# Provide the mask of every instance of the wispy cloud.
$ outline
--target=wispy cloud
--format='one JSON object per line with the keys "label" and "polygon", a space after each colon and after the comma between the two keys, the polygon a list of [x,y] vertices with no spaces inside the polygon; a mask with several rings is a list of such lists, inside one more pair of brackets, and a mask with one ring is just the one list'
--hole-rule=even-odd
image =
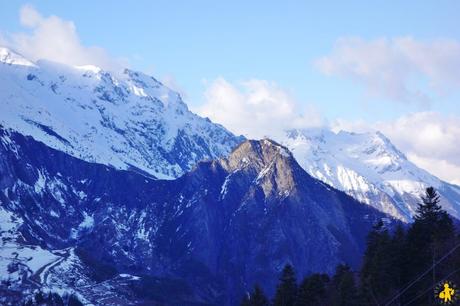
{"label": "wispy cloud", "polygon": [[29,59],[34,60],[45,59],[71,65],[85,65],[89,64],[96,65],[109,70],[116,70],[127,63],[123,60],[113,59],[103,48],[95,46],[85,46],[79,38],[75,24],[71,21],[65,20],[55,16],[44,17],[35,8],[30,5],[24,5],[20,10],[19,16],[21,25],[26,29],[22,32],[14,33],[4,33],[0,42],[20,53]]}
{"label": "wispy cloud", "polygon": [[241,134],[251,138],[261,138],[265,136],[269,136],[275,139],[281,135],[285,129],[296,128],[303,128],[322,125],[324,120],[312,106],[302,109],[295,99],[285,90],[275,83],[266,80],[254,79],[240,82],[236,84],[229,82],[223,78],[218,78],[210,83],[205,92],[205,104],[194,110],[201,115],[208,117],[214,121],[222,124],[236,134]]}
{"label": "wispy cloud", "polygon": [[332,125],[334,130],[343,130],[359,132],[373,130],[379,130],[389,137],[394,144],[402,151],[406,153],[407,157],[418,166],[436,175],[442,179],[460,185],[460,146],[458,146],[458,139],[460,139],[460,117],[452,115],[450,116],[435,112],[418,112],[402,116],[392,121],[380,122],[371,124],[361,121],[336,120]]}
{"label": "wispy cloud", "polygon": [[[388,98],[395,101],[414,103],[426,106],[430,103],[430,91],[432,90],[438,94],[446,94],[453,90],[460,90],[460,42],[452,39],[441,39],[429,41],[422,41],[409,37],[402,37],[389,39],[385,38],[370,40],[356,38],[342,38],[337,41],[331,53],[315,61],[315,66],[325,74],[351,79],[365,87],[368,94]],[[428,82],[429,86],[418,86],[417,84]]]}

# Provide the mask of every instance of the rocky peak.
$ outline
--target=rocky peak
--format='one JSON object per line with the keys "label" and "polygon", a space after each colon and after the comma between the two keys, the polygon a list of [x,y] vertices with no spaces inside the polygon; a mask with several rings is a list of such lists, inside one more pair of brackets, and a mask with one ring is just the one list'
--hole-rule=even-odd
{"label": "rocky peak", "polygon": [[[344,262],[357,266],[365,243],[364,234],[382,214],[315,180],[302,169],[284,147],[270,140],[246,141],[233,151],[229,158],[206,162],[177,180],[155,180],[132,171],[120,171],[111,167],[81,160],[19,133],[0,129],[0,190],[2,206],[0,210],[0,249],[4,249],[0,274],[11,279],[11,285],[0,287],[0,291],[31,292],[37,287],[60,288],[74,292],[96,305],[101,297],[114,298],[121,304],[142,303],[145,296],[124,280],[130,275],[140,284],[158,282],[157,289],[179,283],[181,292],[186,288],[190,295],[159,292],[159,302],[170,301],[170,305],[212,304],[217,305],[236,305],[253,283],[263,283],[265,291],[272,295],[280,272],[285,263],[291,263],[301,276],[315,272],[332,272],[337,263]],[[96,278],[100,266],[110,272]]]}
{"label": "rocky peak", "polygon": [[264,139],[260,140],[246,140],[236,147],[230,155],[225,161],[226,169],[233,170],[241,168],[249,164],[254,167],[263,167],[269,164],[278,158],[283,159],[289,159],[293,158],[292,155],[287,148],[270,139]]}
{"label": "rocky peak", "polygon": [[295,170],[300,168],[290,151],[285,147],[269,139],[264,139],[260,140],[247,140],[242,143],[232,152],[228,158],[221,160],[221,165],[230,173],[242,172],[245,176],[250,178],[252,183],[260,186],[263,190],[266,197],[273,195],[278,195],[288,194],[295,186],[295,178],[294,176]]}

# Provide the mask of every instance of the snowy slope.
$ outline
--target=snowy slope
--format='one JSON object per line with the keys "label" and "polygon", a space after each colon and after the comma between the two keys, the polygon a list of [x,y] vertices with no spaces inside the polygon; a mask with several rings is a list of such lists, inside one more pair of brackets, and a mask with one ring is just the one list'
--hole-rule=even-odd
{"label": "snowy slope", "polygon": [[221,126],[213,123],[190,112],[180,96],[152,77],[127,69],[119,73],[110,73],[93,66],[72,67],[45,61],[32,62],[5,48],[0,48],[0,124],[26,135],[30,135],[50,146],[84,160],[113,166],[119,169],[136,169],[158,178],[176,178],[191,168],[199,160],[219,157],[228,153],[242,139],[233,135]]}
{"label": "snowy slope", "polygon": [[299,163],[308,173],[334,187],[344,191],[361,201],[404,221],[409,221],[415,212],[420,198],[427,186],[433,186],[441,193],[443,206],[450,213],[458,218],[460,214],[460,187],[444,182],[412,163],[380,132],[356,134],[342,131],[337,133],[324,129],[311,129],[309,130],[293,130],[288,132],[283,142],[293,153]]}
{"label": "snowy slope", "polygon": [[[281,270],[285,263],[292,263],[300,275],[323,271],[332,272],[337,263],[346,262],[357,267],[365,244],[365,234],[378,219],[386,218],[390,227],[394,221],[382,213],[311,177],[301,168],[287,149],[270,140],[244,141],[226,158],[198,163],[194,169],[176,180],[156,180],[131,171],[122,171],[100,164],[85,162],[21,134],[0,128],[0,268],[10,283],[0,282],[0,304],[20,305],[20,300],[38,287],[60,292],[73,292],[95,305],[237,305],[242,295],[256,283],[262,283],[265,291],[272,295]],[[18,262],[25,272],[19,280],[13,262]]]}
{"label": "snowy slope", "polygon": [[35,277],[39,278],[42,270],[60,258],[59,255],[36,245],[29,245],[24,242],[24,238],[20,232],[20,226],[24,223],[22,218],[7,210],[0,206],[0,282],[10,282],[11,286],[25,278],[31,278]]}

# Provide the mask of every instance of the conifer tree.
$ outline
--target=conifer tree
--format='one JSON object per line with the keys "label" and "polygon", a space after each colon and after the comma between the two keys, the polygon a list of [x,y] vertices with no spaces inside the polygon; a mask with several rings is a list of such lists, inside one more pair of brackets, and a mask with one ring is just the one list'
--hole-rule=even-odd
{"label": "conifer tree", "polygon": [[71,294],[68,298],[67,306],[83,306],[83,305],[80,301],[75,295]]}
{"label": "conifer tree", "polygon": [[337,266],[335,274],[332,281],[333,285],[331,289],[333,294],[333,306],[355,306],[360,304],[359,299],[357,287],[355,282],[354,275],[352,271],[348,265],[342,265]]}
{"label": "conifer tree", "polygon": [[242,302],[241,300],[240,306],[251,306],[250,299],[250,295],[251,294],[247,293],[243,296]]}
{"label": "conifer tree", "polygon": [[256,284],[254,287],[253,291],[250,295],[246,295],[243,299],[241,305],[242,306],[269,306],[269,301],[265,295],[262,289]]}
{"label": "conifer tree", "polygon": [[382,220],[380,220],[373,228],[368,235],[367,242],[367,247],[364,255],[363,264],[361,271],[361,278],[362,290],[364,297],[369,303],[378,304],[386,297],[391,290],[392,282],[393,259],[390,255],[392,247],[391,237]]}
{"label": "conifer tree", "polygon": [[424,230],[431,231],[430,239],[440,240],[449,239],[454,231],[453,223],[451,219],[445,210],[443,210],[439,203],[440,203],[440,197],[436,191],[433,187],[428,187],[426,190],[425,196],[422,197],[422,203],[418,204],[417,212],[415,219],[414,226],[424,227]]}
{"label": "conifer tree", "polygon": [[251,298],[250,300],[251,304],[249,305],[254,306],[267,306],[269,305],[269,301],[265,295],[262,289],[257,285],[256,285],[252,294],[251,293]]}
{"label": "conifer tree", "polygon": [[[393,295],[397,293],[403,286],[407,284],[407,280],[405,276],[407,275],[406,269],[410,264],[411,257],[408,253],[407,250],[406,233],[402,225],[398,224],[391,239],[391,246],[389,252],[385,255],[390,258],[392,263],[390,272],[390,281],[391,289],[388,295]],[[400,305],[401,303],[400,299],[397,300],[397,305]]]}
{"label": "conifer tree", "polygon": [[287,264],[284,268],[282,272],[273,302],[274,306],[294,306],[297,294],[297,286],[295,273],[293,268],[291,265]]}
{"label": "conifer tree", "polygon": [[[410,261],[407,266],[406,275],[407,282],[429,268],[432,271],[424,277],[413,286],[408,292],[407,296],[414,296],[423,292],[423,288],[430,286],[435,286],[440,276],[445,274],[446,267],[449,266],[449,260],[445,260],[442,264],[435,266],[434,263],[449,250],[455,238],[455,232],[452,220],[447,213],[440,205],[440,198],[434,187],[428,187],[422,199],[422,203],[419,204],[414,222],[409,229],[407,238],[408,244],[407,251],[410,256]],[[427,294],[425,300],[432,300],[432,295]]]}
{"label": "conifer tree", "polygon": [[316,273],[304,279],[299,287],[298,292],[296,303],[295,306],[316,306],[327,305],[328,298],[328,287],[330,280],[328,274],[320,274]]}

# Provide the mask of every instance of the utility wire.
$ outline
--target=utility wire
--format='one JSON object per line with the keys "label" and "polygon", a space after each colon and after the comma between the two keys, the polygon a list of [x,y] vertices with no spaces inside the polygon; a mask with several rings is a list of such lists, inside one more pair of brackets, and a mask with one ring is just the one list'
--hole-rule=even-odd
{"label": "utility wire", "polygon": [[410,283],[401,291],[398,292],[389,302],[384,305],[388,306],[395,300],[405,292],[423,277],[427,274],[437,265],[445,259],[458,248],[460,247],[460,242],[441,258],[437,261],[428,269],[420,275]]}
{"label": "utility wire", "polygon": [[[404,305],[407,306],[411,304],[417,300],[422,296],[428,292],[429,291],[433,289],[436,285],[432,285],[423,292],[418,295],[413,299],[408,302],[408,303]],[[460,271],[460,269],[457,269],[450,273],[446,276],[439,282],[442,282],[448,280],[449,277],[456,273]]]}

